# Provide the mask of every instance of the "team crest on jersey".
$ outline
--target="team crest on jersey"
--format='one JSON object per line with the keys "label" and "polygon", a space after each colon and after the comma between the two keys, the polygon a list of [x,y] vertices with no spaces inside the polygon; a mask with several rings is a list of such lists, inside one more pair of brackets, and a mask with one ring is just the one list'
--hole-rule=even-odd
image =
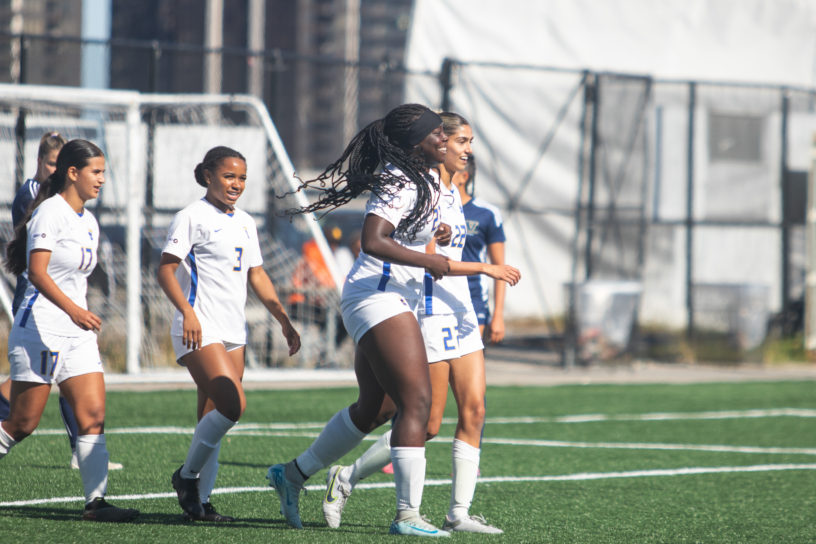
{"label": "team crest on jersey", "polygon": [[244,226],[243,229],[248,240],[249,238],[250,240],[250,236],[249,234],[246,226]]}
{"label": "team crest on jersey", "polygon": [[88,230],[88,234],[91,241],[92,240],[94,239],[93,236],[93,232],[90,230]]}
{"label": "team crest on jersey", "polygon": [[479,224],[477,220],[466,220],[468,232],[468,235],[473,235],[477,234]]}

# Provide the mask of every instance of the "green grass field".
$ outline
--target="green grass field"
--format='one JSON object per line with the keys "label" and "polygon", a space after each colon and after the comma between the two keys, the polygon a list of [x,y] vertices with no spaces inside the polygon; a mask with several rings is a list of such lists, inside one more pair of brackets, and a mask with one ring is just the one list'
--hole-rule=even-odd
{"label": "green grass field", "polygon": [[[453,534],[454,540],[473,542],[688,542],[743,543],[816,542],[816,382],[684,385],[599,385],[543,387],[491,387],[488,391],[488,420],[482,454],[481,478],[471,512],[506,530],[503,536]],[[281,517],[276,493],[267,486],[265,476],[268,465],[288,460],[303,450],[333,413],[356,398],[354,389],[249,391],[247,412],[222,445],[220,473],[213,502],[220,511],[239,518],[230,525],[182,522],[169,477],[184,459],[194,424],[195,392],[108,392],[107,440],[112,459],[124,463],[126,469],[109,473],[108,497],[113,503],[142,510],[136,523],[118,525],[81,522],[81,485],[78,472],[67,468],[70,453],[53,396],[37,433],[0,461],[0,541],[5,542],[369,542],[385,539],[394,511],[394,490],[391,477],[380,473],[362,482],[349,500],[340,530],[327,529],[320,510],[325,471],[314,476],[300,505],[305,531],[290,530]],[[450,447],[455,409],[451,398],[440,437],[428,444],[426,484],[422,512],[441,526],[450,491]],[[348,463],[371,443],[365,442],[343,460]]]}

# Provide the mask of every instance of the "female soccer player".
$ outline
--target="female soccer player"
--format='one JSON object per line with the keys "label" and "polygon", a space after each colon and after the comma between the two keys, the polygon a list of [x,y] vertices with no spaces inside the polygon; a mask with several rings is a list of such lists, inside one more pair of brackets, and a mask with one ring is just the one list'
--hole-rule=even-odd
{"label": "female soccer player", "polygon": [[[459,416],[452,449],[453,479],[450,506],[442,529],[454,531],[500,534],[501,530],[488,524],[481,516],[470,516],[469,511],[475,490],[479,464],[481,431],[484,423],[485,370],[483,346],[476,316],[471,303],[467,279],[459,274],[484,274],[513,285],[521,278],[518,269],[505,265],[488,265],[481,263],[460,263],[468,231],[458,190],[451,181],[455,173],[465,169],[471,156],[472,131],[468,122],[458,114],[442,112],[443,128],[449,139],[445,161],[439,167],[442,196],[440,200],[441,220],[450,225],[453,233],[451,244],[435,249],[450,259],[451,274],[436,282],[426,276],[424,286],[424,299],[419,311],[419,320],[428,357],[433,396],[428,427],[428,440],[439,433],[450,382],[457,404]],[[327,475],[327,491],[323,503],[324,516],[329,526],[335,528],[339,526],[344,505],[357,482],[388,464],[390,431],[385,434],[351,466],[332,466]],[[432,243],[427,250],[435,250]]]}
{"label": "female soccer player", "polygon": [[97,198],[104,182],[105,158],[98,146],[85,140],[71,140],[59,151],[55,172],[48,178],[48,191],[40,191],[28,215],[30,219],[18,226],[7,250],[6,268],[17,276],[27,270],[29,283],[9,336],[9,357],[11,369],[11,414],[0,426],[0,457],[6,455],[10,448],[33,432],[39,422],[48,398],[52,382],[56,382],[74,412],[78,424],[77,455],[86,503],[81,519],[99,521],[130,521],[138,515],[138,510],[117,508],[105,501],[109,457],[104,436],[105,390],[102,366],[95,333],[101,326],[100,318],[87,309],[86,291],[88,277],[97,263],[98,225],[92,214],[85,208],[86,201]]}
{"label": "female soccer player", "polygon": [[171,481],[187,519],[222,522],[235,520],[217,512],[209,500],[217,473],[221,439],[238,420],[245,409],[246,401],[241,381],[244,369],[245,346],[247,339],[245,308],[248,283],[281,326],[292,356],[300,347],[300,339],[278,298],[275,288],[264,270],[255,223],[251,216],[235,206],[245,187],[247,176],[246,161],[240,153],[227,147],[220,146],[209,150],[193,172],[196,182],[207,189],[205,196],[182,209],[173,219],[159,265],[158,282],[176,309],[171,336],[178,363],[187,367],[198,388],[198,422],[185,462],[173,475]]}
{"label": "female soccer player", "polygon": [[[447,141],[439,116],[424,106],[407,103],[392,110],[385,117],[368,125],[352,139],[339,159],[315,179],[303,182],[302,187],[323,187],[324,194],[314,204],[291,213],[336,208],[366,191],[370,193],[361,235],[361,251],[344,284],[340,305],[344,324],[356,343],[355,368],[359,389],[358,401],[333,416],[310,447],[289,463],[271,466],[267,475],[278,493],[283,514],[291,526],[302,529],[297,498],[306,479],[356,447],[365,435],[385,421],[376,419],[386,395],[394,401],[399,412],[393,426],[391,456],[395,471],[397,511],[390,533],[423,536],[450,536],[422,519],[419,513],[425,474],[425,434],[432,395],[424,344],[414,311],[419,303],[425,268],[437,280],[450,270],[445,256],[425,253],[424,249],[438,228],[439,181],[429,170],[444,160]],[[447,227],[440,236],[451,233]]]}
{"label": "female soccer player", "polygon": [[[27,179],[19,189],[16,194],[12,204],[12,223],[15,228],[23,222],[30,206],[39,193],[41,187],[55,170],[58,153],[66,142],[63,136],[54,131],[43,134],[38,147],[37,164],[37,170],[33,178]],[[60,394],[59,399],[60,412],[67,432],[72,453],[70,464],[72,469],[79,469],[76,448],[76,441],[78,433],[77,423],[72,410],[65,398]],[[8,418],[11,381],[10,379],[0,384],[0,420]],[[16,277],[16,287],[12,304],[12,316],[16,313],[23,299],[28,282],[24,274]],[[122,464],[109,461],[109,471],[123,468]]]}
{"label": "female soccer player", "polygon": [[[453,178],[454,185],[458,188],[463,205],[463,210],[468,226],[468,234],[462,257],[464,261],[481,262],[490,262],[494,264],[505,264],[505,236],[501,214],[495,206],[481,199],[473,197],[473,188],[475,183],[476,167],[475,158],[471,156],[466,169],[456,172]],[[493,284],[493,310],[492,315],[489,303],[489,291],[487,282],[481,276],[473,276],[468,278],[472,303],[476,312],[480,329],[485,340],[495,344],[501,342],[505,335],[504,311],[505,283],[498,281]]]}

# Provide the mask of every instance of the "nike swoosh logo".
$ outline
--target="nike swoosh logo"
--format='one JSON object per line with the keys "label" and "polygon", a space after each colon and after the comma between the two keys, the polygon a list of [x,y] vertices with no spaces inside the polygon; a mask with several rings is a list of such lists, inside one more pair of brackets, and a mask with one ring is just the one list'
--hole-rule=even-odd
{"label": "nike swoosh logo", "polygon": [[326,502],[331,503],[335,502],[336,498],[333,493],[333,491],[337,475],[340,471],[338,469],[335,473],[327,489],[326,498]]}

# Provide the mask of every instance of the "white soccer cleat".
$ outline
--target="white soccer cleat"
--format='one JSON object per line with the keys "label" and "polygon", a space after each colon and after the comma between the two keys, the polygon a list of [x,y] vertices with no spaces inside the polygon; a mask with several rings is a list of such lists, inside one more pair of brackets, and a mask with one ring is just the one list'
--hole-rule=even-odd
{"label": "white soccer cleat", "polygon": [[464,532],[490,534],[503,534],[502,530],[496,527],[489,525],[483,517],[478,515],[472,515],[465,518],[450,520],[447,516],[443,525],[444,530],[452,532]]}
{"label": "white soccer cleat", "polygon": [[284,464],[277,464],[270,467],[267,474],[267,478],[271,487],[275,488],[279,497],[281,506],[279,510],[291,527],[298,529],[304,529],[299,514],[299,495],[303,487],[293,482],[292,478],[288,478],[286,473],[291,463]]}
{"label": "white soccer cleat", "polygon": [[339,465],[335,465],[330,468],[327,474],[327,491],[323,500],[323,512],[327,525],[331,528],[335,529],[340,526],[342,513],[347,500],[353,489],[350,482],[341,476],[345,467]]}
{"label": "white soccer cleat", "polygon": [[391,523],[389,533],[393,535],[403,535],[427,537],[449,537],[450,533],[444,530],[439,529],[428,522],[427,519],[417,514],[413,516],[399,521],[395,520]]}

